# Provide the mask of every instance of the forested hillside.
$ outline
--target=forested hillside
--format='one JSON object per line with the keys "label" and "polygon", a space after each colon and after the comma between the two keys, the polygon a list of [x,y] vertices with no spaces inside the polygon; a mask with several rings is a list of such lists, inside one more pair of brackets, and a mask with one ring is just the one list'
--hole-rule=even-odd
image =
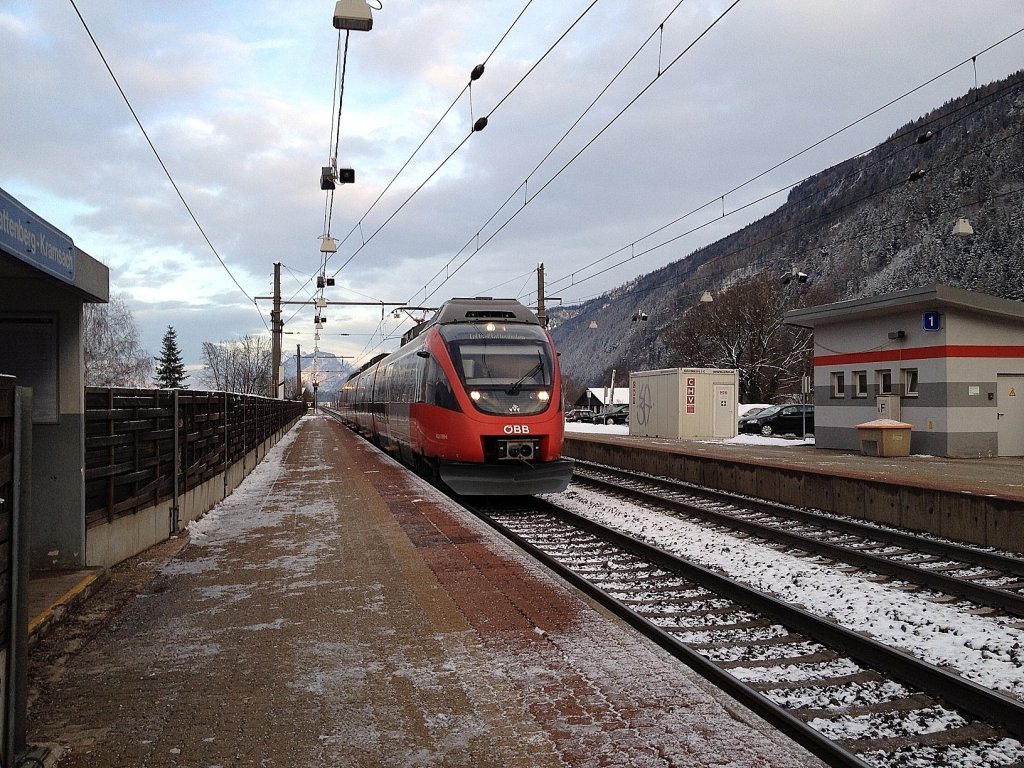
{"label": "forested hillside", "polygon": [[[712,296],[736,284],[769,276],[776,280],[796,266],[820,294],[845,300],[938,282],[1024,301],[1024,76],[1023,72],[972,91],[896,131],[873,150],[816,174],[792,189],[785,204],[771,214],[733,234],[582,305],[548,310],[565,375],[583,387],[609,383],[612,369],[621,383],[630,371],[693,365],[669,340],[672,331],[706,291]],[[975,233],[969,237],[953,236],[953,225],[960,216],[969,219]],[[646,322],[632,320],[639,307],[650,317]]]}

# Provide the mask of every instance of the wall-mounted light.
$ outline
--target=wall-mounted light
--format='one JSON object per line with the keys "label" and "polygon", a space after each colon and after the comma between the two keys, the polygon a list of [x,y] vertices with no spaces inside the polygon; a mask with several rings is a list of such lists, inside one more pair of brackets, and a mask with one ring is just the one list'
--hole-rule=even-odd
{"label": "wall-mounted light", "polygon": [[906,334],[904,330],[898,330],[896,331],[888,332],[888,340],[901,340],[905,338]]}

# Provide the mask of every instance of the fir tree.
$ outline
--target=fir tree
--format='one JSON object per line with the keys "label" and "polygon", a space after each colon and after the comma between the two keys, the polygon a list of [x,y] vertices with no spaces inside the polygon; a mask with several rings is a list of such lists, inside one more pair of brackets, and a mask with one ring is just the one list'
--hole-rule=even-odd
{"label": "fir tree", "polygon": [[183,383],[186,376],[182,357],[177,344],[176,333],[172,326],[168,326],[162,341],[162,347],[160,356],[155,358],[156,364],[154,382],[158,387],[165,389],[188,389],[187,385]]}

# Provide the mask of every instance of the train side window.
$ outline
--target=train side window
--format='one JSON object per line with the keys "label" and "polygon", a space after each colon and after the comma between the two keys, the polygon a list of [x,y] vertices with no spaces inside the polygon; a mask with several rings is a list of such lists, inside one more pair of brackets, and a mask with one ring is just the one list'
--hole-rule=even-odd
{"label": "train side window", "polygon": [[426,403],[435,405],[453,411],[461,412],[448,378],[443,370],[432,356],[428,361],[424,375],[424,399]]}

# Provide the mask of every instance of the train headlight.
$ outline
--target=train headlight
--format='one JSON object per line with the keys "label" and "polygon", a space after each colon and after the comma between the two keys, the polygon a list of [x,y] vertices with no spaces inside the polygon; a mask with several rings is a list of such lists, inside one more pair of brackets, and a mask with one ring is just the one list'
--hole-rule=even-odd
{"label": "train headlight", "polygon": [[482,396],[480,391],[474,390],[470,392],[470,396],[473,401],[479,401]]}
{"label": "train headlight", "polygon": [[550,394],[546,391],[543,390],[536,393],[537,399],[542,402],[548,402],[550,398]]}

